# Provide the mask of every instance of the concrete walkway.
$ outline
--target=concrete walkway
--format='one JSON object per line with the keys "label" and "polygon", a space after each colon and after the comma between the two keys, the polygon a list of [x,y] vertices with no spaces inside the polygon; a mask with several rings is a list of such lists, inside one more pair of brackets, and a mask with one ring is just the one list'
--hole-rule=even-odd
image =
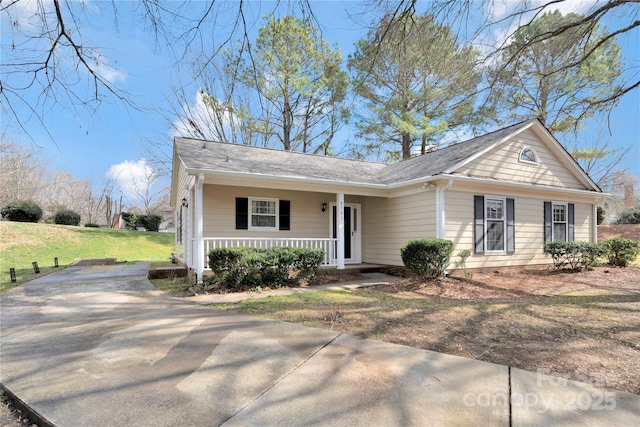
{"label": "concrete walkway", "polygon": [[220,311],[168,296],[153,287],[147,279],[146,264],[91,267],[72,267],[25,284],[1,296],[1,383],[45,420],[56,426],[395,426],[545,425],[572,426],[636,426],[640,420],[640,395],[598,389],[591,386],[488,363],[269,320]]}

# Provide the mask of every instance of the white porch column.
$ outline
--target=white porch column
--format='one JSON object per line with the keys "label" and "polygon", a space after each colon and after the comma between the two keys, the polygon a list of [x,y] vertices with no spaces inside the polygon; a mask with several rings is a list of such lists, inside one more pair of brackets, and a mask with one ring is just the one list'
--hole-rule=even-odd
{"label": "white porch column", "polygon": [[194,209],[196,242],[194,250],[195,261],[194,265],[196,270],[198,282],[202,282],[202,276],[204,269],[204,256],[203,223],[203,192],[204,174],[200,173],[196,180],[195,203]]}
{"label": "white porch column", "polygon": [[344,193],[337,193],[337,201],[336,199],[337,207],[337,250],[337,269],[345,269],[345,263],[344,259],[345,255],[344,221]]}

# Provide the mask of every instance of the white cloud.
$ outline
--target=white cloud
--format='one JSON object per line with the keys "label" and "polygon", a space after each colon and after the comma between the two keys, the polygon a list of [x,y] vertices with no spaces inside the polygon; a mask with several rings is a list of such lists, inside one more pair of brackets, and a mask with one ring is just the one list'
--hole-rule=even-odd
{"label": "white cloud", "polygon": [[207,95],[200,90],[196,95],[193,103],[188,103],[182,106],[182,110],[180,115],[173,123],[173,136],[182,136],[200,138],[215,141],[225,141],[223,133],[230,133],[232,124],[239,126],[238,120],[234,114],[227,110],[222,109],[216,113],[205,103],[204,99]]}
{"label": "white cloud", "polygon": [[107,173],[107,177],[114,180],[117,184],[124,196],[129,199],[138,199],[140,194],[144,193],[154,175],[153,169],[147,163],[146,159],[142,158],[136,162],[127,160],[119,164],[111,166]]}
{"label": "white cloud", "polygon": [[[497,58],[489,55],[495,53],[496,49],[507,44],[517,29],[543,13],[551,12],[558,10],[564,15],[571,13],[583,14],[598,3],[602,3],[602,0],[564,0],[560,2],[551,2],[547,0],[532,0],[528,2],[509,0],[496,0],[485,3],[483,12],[489,21],[495,23],[489,26],[489,30],[479,36],[473,43],[488,60],[491,65]],[[531,12],[522,12],[527,10]]]}
{"label": "white cloud", "polygon": [[530,20],[538,10],[542,6],[542,13],[558,10],[564,15],[571,13],[584,13],[597,3],[602,3],[602,0],[565,0],[558,2],[551,2],[548,0],[532,0],[528,2],[509,0],[498,0],[485,3],[485,14],[490,18],[495,21],[507,18],[511,14],[519,12],[523,10],[533,10],[522,15],[522,20]]}
{"label": "white cloud", "polygon": [[127,76],[126,72],[114,68],[109,65],[109,61],[100,50],[94,49],[90,56],[94,62],[93,67],[94,71],[105,80],[111,83],[118,81],[124,81]]}

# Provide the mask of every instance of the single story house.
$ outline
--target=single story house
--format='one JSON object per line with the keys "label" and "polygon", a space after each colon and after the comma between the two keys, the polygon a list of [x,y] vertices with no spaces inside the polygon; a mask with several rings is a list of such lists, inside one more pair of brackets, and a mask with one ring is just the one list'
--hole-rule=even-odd
{"label": "single story house", "polygon": [[258,247],[285,246],[319,247],[325,250],[324,264],[341,269],[348,263],[402,265],[399,248],[408,240],[422,238],[441,238],[451,240],[455,245],[452,261],[464,248],[473,252],[467,261],[467,268],[479,268],[546,264],[552,262],[544,250],[545,242],[555,240],[597,241],[596,206],[603,196],[601,190],[538,119],[533,119],[391,165],[177,137],[174,142],[171,201],[176,213],[176,256],[201,275],[207,268],[207,254],[210,248],[240,246]]}

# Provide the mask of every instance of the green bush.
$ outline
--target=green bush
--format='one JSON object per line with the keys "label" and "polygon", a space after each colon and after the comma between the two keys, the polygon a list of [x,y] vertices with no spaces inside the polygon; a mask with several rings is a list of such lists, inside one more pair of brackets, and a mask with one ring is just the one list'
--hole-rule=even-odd
{"label": "green bush", "polygon": [[122,212],[121,215],[122,219],[125,223],[125,228],[131,230],[136,230],[138,221],[137,216],[136,214],[127,212]]}
{"label": "green bush", "polygon": [[404,265],[418,275],[429,278],[436,278],[442,276],[446,267],[449,265],[450,259],[454,246],[451,241],[442,239],[423,239],[419,240],[414,240],[406,242],[401,248],[401,257]]}
{"label": "green bush", "polygon": [[614,224],[640,224],[640,207],[636,207],[629,210],[625,211],[620,214]]}
{"label": "green bush", "polygon": [[93,223],[86,223],[85,222],[84,227],[91,228],[99,228],[100,226],[99,224]]}
{"label": "green bush", "polygon": [[35,203],[31,201],[16,201],[4,206],[0,212],[1,216],[11,221],[22,222],[38,222],[42,217],[43,213],[41,208]]}
{"label": "green bush", "polygon": [[159,231],[159,227],[162,221],[162,217],[159,215],[138,215],[138,226],[144,227],[148,231],[156,232]]}
{"label": "green bush", "polygon": [[597,209],[597,225],[599,225],[603,224],[603,223],[606,218],[606,211],[603,206],[598,206]]}
{"label": "green bush", "polygon": [[597,243],[574,241],[566,242],[561,241],[557,242],[550,242],[545,244],[545,251],[551,255],[555,269],[567,268],[571,270],[579,271],[596,264],[599,258],[604,257],[607,252],[605,247]]}
{"label": "green bush", "polygon": [[162,221],[162,217],[159,215],[138,215],[133,213],[123,212],[122,217],[126,224],[126,229],[135,230],[141,227],[148,231],[157,232]]}
{"label": "green bush", "polygon": [[320,249],[277,247],[269,249],[237,248],[222,248],[210,250],[208,254],[209,266],[214,274],[214,280],[224,288],[230,290],[244,290],[259,286],[277,287],[298,284],[302,281],[311,279],[317,272],[324,256],[324,252]]}
{"label": "green bush", "polygon": [[635,260],[640,252],[640,242],[630,239],[619,237],[609,239],[603,242],[603,244],[607,251],[608,263],[616,266],[625,267]]}
{"label": "green bush", "polygon": [[61,210],[55,214],[54,219],[55,224],[63,225],[67,225],[78,226],[81,218],[79,214],[73,211],[69,210]]}

